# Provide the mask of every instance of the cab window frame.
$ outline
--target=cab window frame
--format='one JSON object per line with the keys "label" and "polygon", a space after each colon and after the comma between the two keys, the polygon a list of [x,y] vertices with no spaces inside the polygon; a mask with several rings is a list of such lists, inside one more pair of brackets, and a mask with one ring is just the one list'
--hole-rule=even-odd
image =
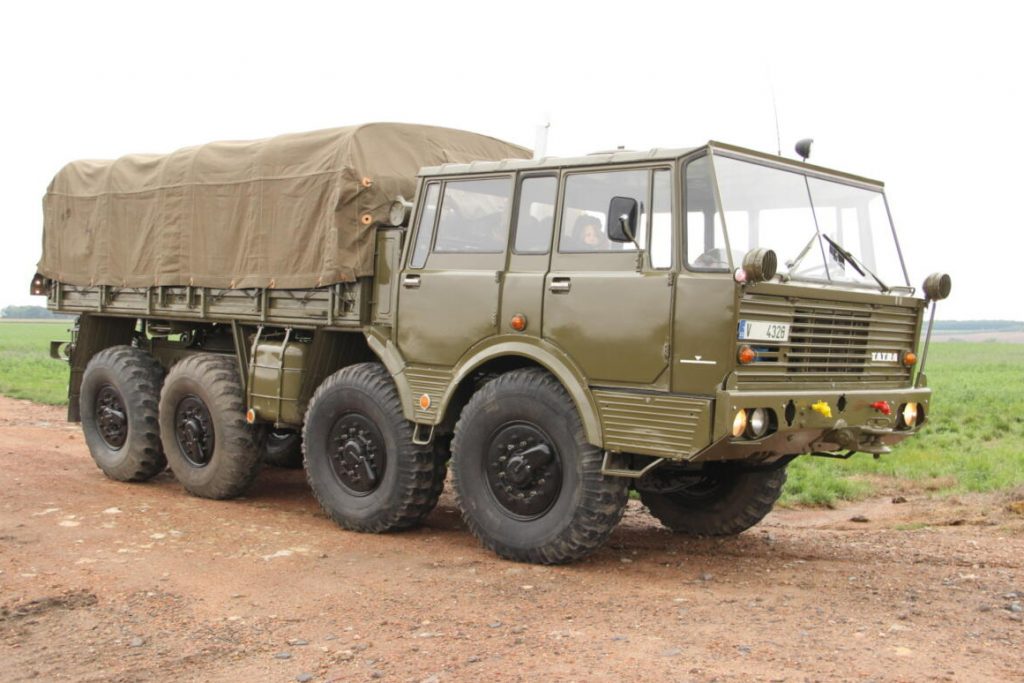
{"label": "cab window frame", "polygon": [[[562,197],[562,184],[559,172],[556,170],[525,173],[519,175],[516,182],[513,214],[511,218],[508,244],[510,253],[519,256],[548,256],[552,253],[554,240],[560,220],[560,208]],[[521,251],[516,247],[519,234],[519,223],[523,185],[526,181],[535,179],[550,179],[554,181],[554,193],[552,199],[552,213],[547,245],[543,251]]]}
{"label": "cab window frame", "polygon": [[[644,260],[644,266],[651,271],[662,272],[671,272],[678,264],[681,239],[677,227],[682,224],[676,220],[676,214],[679,210],[674,177],[678,172],[674,163],[670,160],[651,165],[630,165],[565,169],[562,174],[556,210],[556,225],[557,239],[553,241],[553,253],[569,256],[589,255],[614,256],[624,253],[635,260],[638,251],[633,243],[626,243],[630,248],[589,250],[569,249],[562,249],[562,241],[565,228],[565,218],[567,187],[571,176],[618,172],[642,172],[646,174],[646,187],[643,196],[640,214],[644,220],[642,227],[644,240],[640,246]],[[668,173],[669,225],[670,240],[669,251],[669,264],[655,267],[651,257],[651,247],[653,239],[655,175],[659,172]]]}
{"label": "cab window frame", "polygon": [[[510,173],[487,174],[446,178],[442,181],[431,240],[426,261],[429,261],[431,256],[436,254],[445,257],[465,255],[477,255],[488,256],[503,255],[507,253],[509,246],[509,237],[512,230],[512,217],[515,210],[516,190],[515,175]],[[503,213],[503,218],[505,226],[504,238],[500,243],[500,248],[496,251],[479,251],[438,249],[437,244],[440,233],[441,223],[444,217],[443,213],[448,187],[453,184],[477,181],[494,181],[503,180],[508,184],[507,206]]]}

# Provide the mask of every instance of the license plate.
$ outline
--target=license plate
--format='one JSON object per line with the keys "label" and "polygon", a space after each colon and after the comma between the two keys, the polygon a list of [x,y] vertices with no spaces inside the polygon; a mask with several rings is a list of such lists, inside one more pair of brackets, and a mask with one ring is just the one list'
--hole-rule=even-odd
{"label": "license plate", "polygon": [[790,324],[773,322],[748,320],[740,320],[738,327],[738,340],[763,341],[778,343],[788,342],[790,334]]}

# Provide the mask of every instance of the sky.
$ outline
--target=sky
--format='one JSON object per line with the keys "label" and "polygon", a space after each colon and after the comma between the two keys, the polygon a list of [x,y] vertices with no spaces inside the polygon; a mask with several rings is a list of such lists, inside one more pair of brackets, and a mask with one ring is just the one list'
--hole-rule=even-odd
{"label": "sky", "polygon": [[952,274],[952,296],[938,305],[938,319],[1024,319],[1014,268],[1024,247],[1024,214],[1013,202],[1024,198],[1024,53],[1013,3],[644,2],[370,2],[102,2],[84,2],[5,3],[0,11],[0,231],[0,305],[44,303],[27,292],[41,248],[41,199],[51,178],[66,162],[79,158],[113,158],[132,152],[163,152],[214,140],[239,140],[372,121],[401,121],[467,129],[533,147],[537,125],[550,121],[547,154],[572,156],[613,148],[690,147],[713,139],[765,151],[792,156],[796,139],[815,138],[811,162],[883,181],[914,286],[935,270]]}

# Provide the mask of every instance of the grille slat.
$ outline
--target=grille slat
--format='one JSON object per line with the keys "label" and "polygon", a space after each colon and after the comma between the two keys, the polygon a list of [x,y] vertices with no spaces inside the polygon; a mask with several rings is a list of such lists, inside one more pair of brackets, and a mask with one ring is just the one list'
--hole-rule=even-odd
{"label": "grille slat", "polygon": [[889,306],[858,307],[853,305],[814,300],[748,295],[740,301],[740,318],[788,323],[790,327],[790,340],[783,344],[747,342],[757,350],[758,358],[752,365],[740,367],[737,372],[741,388],[763,387],[765,383],[783,381],[822,383],[831,386],[845,382],[853,384],[902,383],[909,381],[911,371],[897,362],[872,360],[872,352],[894,352],[900,357],[903,351],[914,349],[919,310]]}

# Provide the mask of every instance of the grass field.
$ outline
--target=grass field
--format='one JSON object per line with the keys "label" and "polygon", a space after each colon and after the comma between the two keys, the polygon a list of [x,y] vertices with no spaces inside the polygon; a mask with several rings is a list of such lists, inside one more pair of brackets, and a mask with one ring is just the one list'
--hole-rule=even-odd
{"label": "grass field", "polygon": [[49,340],[69,339],[67,330],[74,324],[72,319],[52,321],[14,322],[0,321],[0,394],[55,405],[65,404],[67,400],[68,365],[49,358]]}
{"label": "grass field", "polygon": [[[782,503],[793,505],[832,505],[838,500],[852,500],[888,491],[919,490],[940,492],[988,491],[1012,488],[1024,484],[1024,344],[948,342],[933,344],[929,353],[927,374],[935,395],[924,432],[898,446],[893,453],[877,461],[862,453],[846,461],[802,457],[793,463]],[[48,358],[48,341],[66,338],[70,321],[50,322],[0,322],[0,394],[52,404],[66,403],[67,365]]]}

